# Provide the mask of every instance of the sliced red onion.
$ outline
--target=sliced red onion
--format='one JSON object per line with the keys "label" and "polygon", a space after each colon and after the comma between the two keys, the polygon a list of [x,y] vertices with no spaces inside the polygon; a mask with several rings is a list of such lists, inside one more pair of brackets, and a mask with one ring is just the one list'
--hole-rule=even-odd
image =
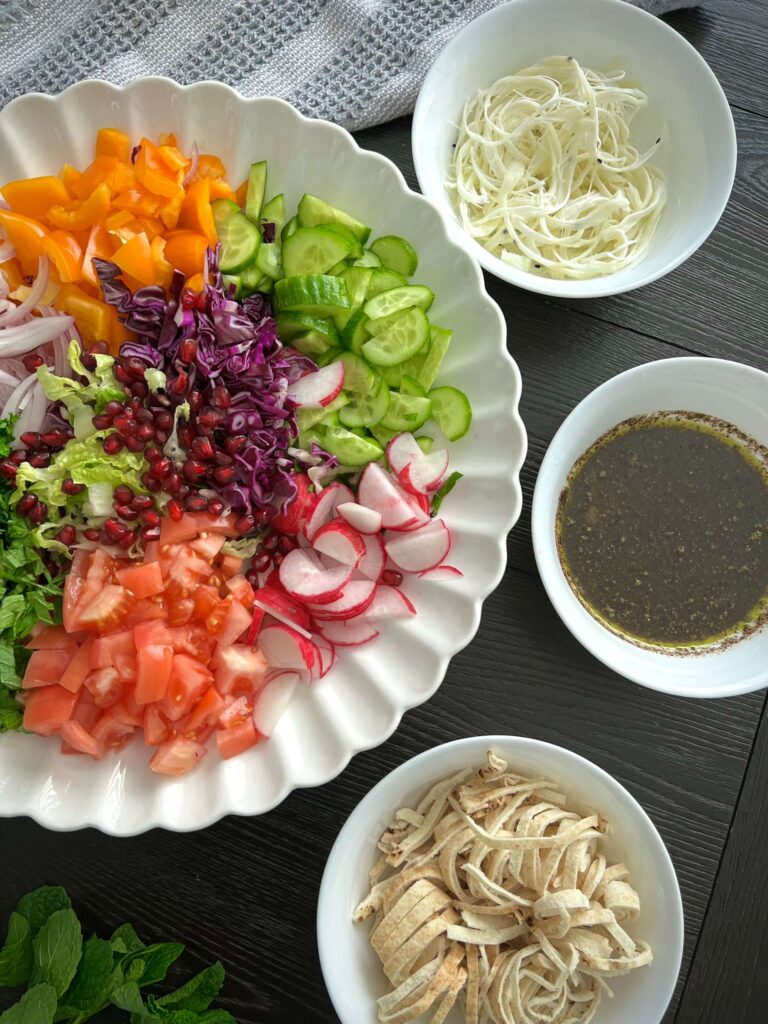
{"label": "sliced red onion", "polygon": [[70,316],[62,316],[46,318],[36,318],[26,323],[0,330],[0,358],[24,354],[39,346],[52,341],[71,328],[74,323],[74,318]]}
{"label": "sliced red onion", "polygon": [[30,375],[18,384],[4,405],[2,412],[2,419],[18,411],[27,394],[37,381],[36,375]]}
{"label": "sliced red onion", "polygon": [[191,163],[187,174],[184,179],[183,184],[185,188],[191,181],[197,171],[200,153],[197,143],[194,141],[191,149]]}
{"label": "sliced red onion", "polygon": [[29,378],[33,383],[32,388],[27,392],[19,407],[24,406],[20,416],[14,426],[14,436],[17,442],[25,431],[41,431],[43,426],[48,406],[48,399],[40,382],[34,374]]}
{"label": "sliced red onion", "polygon": [[0,262],[4,262],[15,257],[15,249],[9,239],[0,243]]}
{"label": "sliced red onion", "polygon": [[6,402],[20,382],[19,378],[4,370],[0,369],[0,403],[4,404]]}
{"label": "sliced red onion", "polygon": [[19,305],[0,313],[0,329],[20,323],[34,310],[44,295],[49,279],[49,260],[47,255],[43,254],[39,259],[38,266],[38,272],[29,294]]}

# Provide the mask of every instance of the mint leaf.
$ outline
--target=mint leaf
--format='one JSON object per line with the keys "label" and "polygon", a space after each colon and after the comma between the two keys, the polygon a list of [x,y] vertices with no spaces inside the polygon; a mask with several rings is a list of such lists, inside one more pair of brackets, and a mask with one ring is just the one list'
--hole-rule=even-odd
{"label": "mint leaf", "polygon": [[33,943],[34,964],[31,979],[33,983],[47,982],[54,988],[58,996],[63,995],[74,978],[82,952],[82,936],[80,924],[72,908],[57,911],[50,916],[37,935]]}
{"label": "mint leaf", "polygon": [[198,1024],[237,1024],[236,1019],[228,1011],[221,1009],[212,1009],[199,1014],[197,1018]]}
{"label": "mint leaf", "polygon": [[52,914],[59,910],[67,909],[71,907],[70,899],[65,889],[60,886],[42,886],[22,897],[16,907],[16,912],[26,918],[29,924],[30,938],[34,940],[43,925]]}
{"label": "mint leaf", "polygon": [[52,1024],[57,1004],[57,994],[53,987],[47,984],[39,984],[27,991],[16,1004],[12,1006],[0,1016],[0,1024]]}
{"label": "mint leaf", "polygon": [[125,948],[121,952],[133,952],[144,948],[144,944],[138,936],[131,924],[126,923],[115,930],[111,938],[112,944],[121,942]]}
{"label": "mint leaf", "polygon": [[69,990],[64,997],[64,1002],[80,1011],[91,1011],[99,1008],[106,1000],[112,980],[113,968],[112,949],[108,941],[92,937],[84,944],[81,958]]}
{"label": "mint leaf", "polygon": [[8,931],[5,942],[0,952],[0,987],[14,987],[28,981],[32,970],[32,941],[29,932],[29,923],[25,917],[16,912],[12,912],[9,918]]}
{"label": "mint leaf", "polygon": [[196,1011],[206,1010],[221,990],[225,977],[225,972],[222,964],[218,961],[195,976],[177,990],[162,997],[157,1000],[157,1005],[173,1009],[184,1009]]}
{"label": "mint leaf", "polygon": [[[0,734],[6,731],[15,731],[21,728],[23,720],[23,709],[9,690],[0,684]],[[3,671],[2,665],[0,662],[0,677],[2,677]],[[0,658],[1,660],[4,648],[0,647]]]}
{"label": "mint leaf", "polygon": [[[162,981],[165,977],[169,968],[178,958],[184,950],[183,944],[177,943],[160,943],[141,948],[134,953],[130,953],[122,959],[120,965],[126,973],[126,977],[139,982],[142,987]],[[143,961],[143,969],[137,977],[131,969],[138,960]]]}
{"label": "mint leaf", "polygon": [[435,494],[432,500],[432,515],[437,514],[444,499],[453,489],[464,474],[457,471],[451,474]]}
{"label": "mint leaf", "polygon": [[135,982],[128,982],[115,988],[110,995],[110,1001],[119,1008],[139,1015],[139,1019],[143,1021],[145,1014],[145,1007],[138,986]]}

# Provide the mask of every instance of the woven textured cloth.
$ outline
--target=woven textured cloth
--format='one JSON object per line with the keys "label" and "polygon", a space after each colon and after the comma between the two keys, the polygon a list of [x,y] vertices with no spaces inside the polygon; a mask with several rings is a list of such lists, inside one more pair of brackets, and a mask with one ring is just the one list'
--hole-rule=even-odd
{"label": "woven textured cloth", "polygon": [[[121,84],[141,75],[163,74],[185,84],[204,79],[223,80],[247,96],[272,95],[286,98],[309,116],[325,118],[354,129],[385,121],[412,110],[423,77],[439,51],[463,26],[502,0],[0,0],[0,105],[27,91],[57,92],[85,77],[97,77]],[[631,0],[656,14],[696,4],[699,0]]]}

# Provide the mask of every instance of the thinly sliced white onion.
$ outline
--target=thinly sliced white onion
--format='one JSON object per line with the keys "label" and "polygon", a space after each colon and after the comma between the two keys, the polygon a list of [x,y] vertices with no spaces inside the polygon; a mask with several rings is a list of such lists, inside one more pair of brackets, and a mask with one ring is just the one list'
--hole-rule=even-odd
{"label": "thinly sliced white onion", "polygon": [[22,403],[23,409],[19,418],[14,425],[14,436],[17,442],[25,431],[41,431],[43,426],[48,406],[48,399],[40,382],[34,375],[27,379],[33,381],[33,386],[26,394]]}
{"label": "thinly sliced white onion", "polygon": [[200,153],[199,148],[196,142],[193,142],[191,150],[191,164],[183,183],[185,187],[189,184],[197,171]]}
{"label": "thinly sliced white onion", "polygon": [[18,305],[3,311],[0,315],[0,329],[12,325],[21,323],[36,307],[44,295],[49,279],[49,258],[44,254],[39,258],[37,275],[30,289],[29,295]]}
{"label": "thinly sliced white onion", "polygon": [[74,323],[74,318],[70,316],[36,318],[26,323],[0,331],[0,358],[25,354],[35,348],[52,341],[65,331],[70,329]]}
{"label": "thinly sliced white onion", "polygon": [[9,239],[0,243],[0,262],[4,262],[15,257],[15,249]]}
{"label": "thinly sliced white onion", "polygon": [[13,392],[20,382],[19,378],[4,370],[0,369],[0,404],[5,404]]}
{"label": "thinly sliced white onion", "polygon": [[28,394],[37,382],[37,376],[31,375],[19,383],[8,398],[2,410],[2,418],[5,418],[15,413],[19,412],[20,408],[25,404]]}

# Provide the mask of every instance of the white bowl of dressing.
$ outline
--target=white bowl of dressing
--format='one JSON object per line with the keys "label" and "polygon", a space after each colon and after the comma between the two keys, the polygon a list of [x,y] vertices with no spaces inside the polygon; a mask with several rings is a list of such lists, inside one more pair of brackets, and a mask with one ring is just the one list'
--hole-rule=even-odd
{"label": "white bowl of dressing", "polygon": [[620,675],[648,687],[671,694],[692,697],[726,697],[754,691],[768,685],[768,626],[733,641],[693,652],[669,651],[639,645],[604,626],[580,601],[565,575],[558,551],[556,527],[559,498],[571,470],[581,455],[596,441],[621,422],[642,414],[679,410],[724,420],[763,446],[768,446],[768,373],[731,361],[691,357],[662,360],[642,365],[614,377],[590,393],[565,419],[552,441],[542,463],[534,493],[532,513],[533,546],[540,575],[552,603],[568,629],[596,657]]}
{"label": "white bowl of dressing", "polygon": [[[736,169],[736,135],[729,104],[716,77],[702,57],[680,34],[660,19],[621,0],[511,0],[471,22],[445,46],[424,80],[416,105],[412,129],[412,154],[421,191],[442,211],[455,238],[487,270],[507,282],[539,293],[570,298],[587,298],[616,294],[638,288],[669,273],[699,248],[718,223],[730,195]],[[635,263],[615,273],[586,280],[559,280],[517,269],[486,250],[460,226],[446,184],[465,100],[503,77],[553,55],[572,55],[584,66],[602,72],[624,69],[627,81],[647,94],[648,105],[632,123],[632,142],[643,152],[661,136],[662,143],[650,159],[664,178],[669,196],[647,252]]]}

